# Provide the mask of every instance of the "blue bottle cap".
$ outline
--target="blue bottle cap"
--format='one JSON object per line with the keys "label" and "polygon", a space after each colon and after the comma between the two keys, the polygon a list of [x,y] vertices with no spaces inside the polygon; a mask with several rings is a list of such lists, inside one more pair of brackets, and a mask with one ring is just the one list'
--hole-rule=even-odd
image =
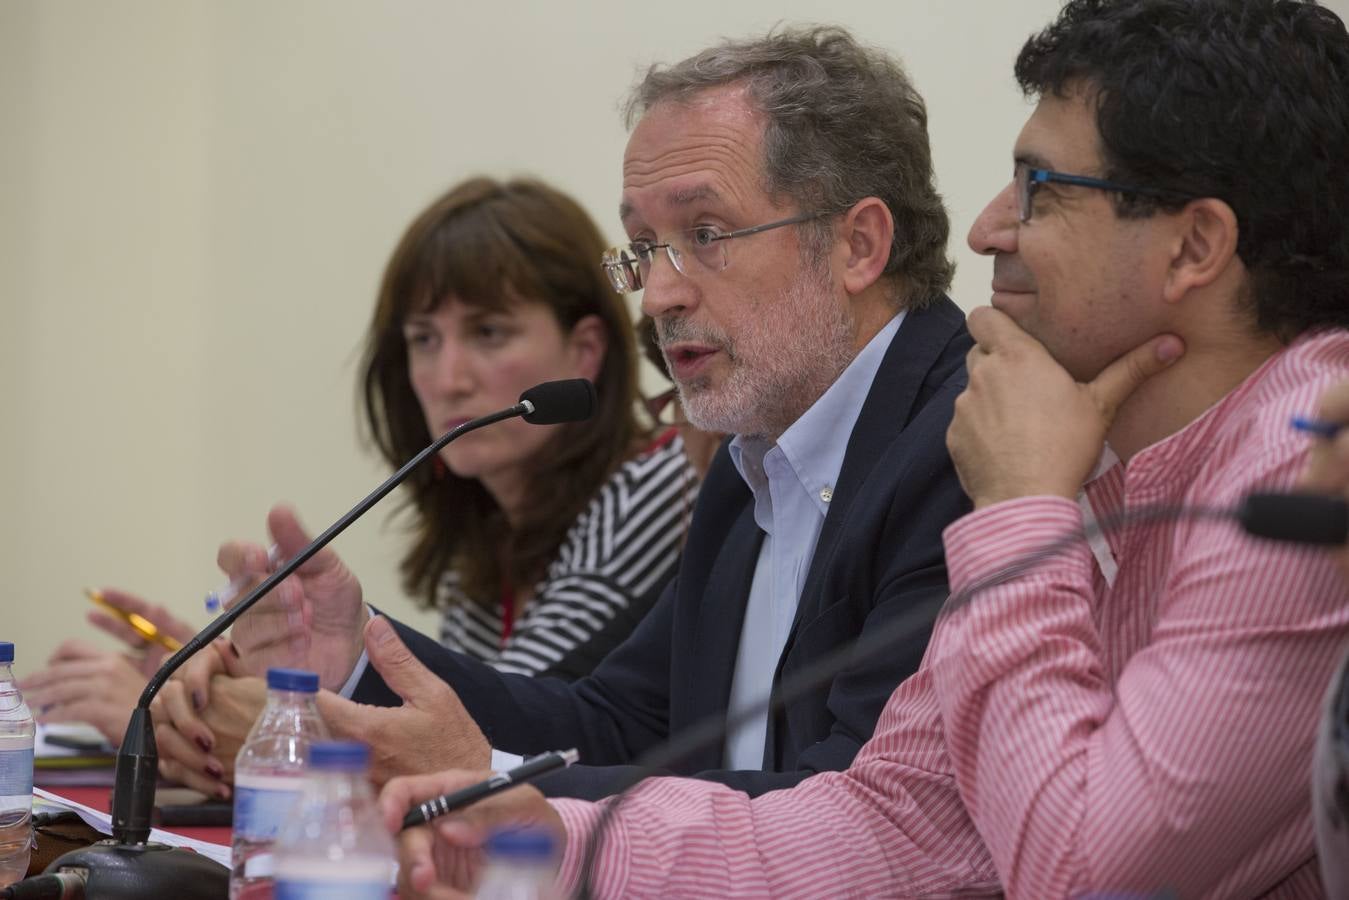
{"label": "blue bottle cap", "polygon": [[310,748],[309,762],[312,769],[343,771],[359,771],[368,767],[369,751],[365,744],[357,742],[335,741],[314,743]]}
{"label": "blue bottle cap", "polygon": [[489,856],[523,862],[551,860],[556,852],[557,845],[555,836],[548,830],[537,827],[522,827],[497,830],[490,835],[485,844],[485,848]]}
{"label": "blue bottle cap", "polygon": [[317,693],[319,686],[319,678],[317,674],[306,670],[287,668],[269,668],[267,672],[267,685],[269,689],[278,690],[295,691],[307,693]]}
{"label": "blue bottle cap", "polygon": [[5,664],[12,663],[14,659],[14,644],[11,642],[0,642],[0,664]]}

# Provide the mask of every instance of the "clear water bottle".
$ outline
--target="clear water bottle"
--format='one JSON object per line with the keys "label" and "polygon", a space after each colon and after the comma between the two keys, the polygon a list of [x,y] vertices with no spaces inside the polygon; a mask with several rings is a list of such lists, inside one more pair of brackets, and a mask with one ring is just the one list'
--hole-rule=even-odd
{"label": "clear water bottle", "polygon": [[369,751],[363,744],[352,742],[317,743],[311,748],[309,772],[304,790],[277,842],[275,900],[387,900],[390,894],[395,857],[393,839],[382,821],[367,774]]}
{"label": "clear water bottle", "polygon": [[477,900],[561,900],[561,894],[556,890],[555,881],[559,865],[557,841],[551,832],[535,826],[495,831],[485,843],[486,863],[476,895]]}
{"label": "clear water bottle", "polygon": [[302,670],[274,668],[267,671],[268,701],[236,757],[234,791],[233,844],[230,898],[234,900],[271,897],[273,869],[272,850],[279,833],[303,787],[311,745],[329,738],[315,703],[319,680],[315,673]]}
{"label": "clear water bottle", "polygon": [[14,643],[0,641],[0,886],[6,886],[25,877],[32,847],[31,807],[32,801],[35,724],[31,713],[15,683],[12,668],[14,657]]}

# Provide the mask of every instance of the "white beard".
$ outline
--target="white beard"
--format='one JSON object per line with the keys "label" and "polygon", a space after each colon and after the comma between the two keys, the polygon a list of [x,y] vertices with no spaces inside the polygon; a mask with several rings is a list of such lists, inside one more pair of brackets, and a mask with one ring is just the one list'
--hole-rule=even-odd
{"label": "white beard", "polygon": [[805,262],[801,276],[774,301],[751,300],[751,311],[763,326],[746,330],[735,340],[679,318],[665,318],[655,321],[661,345],[688,340],[721,348],[732,369],[721,384],[713,386],[706,375],[676,383],[686,419],[699,430],[775,440],[823,394],[855,357],[855,324],[847,308],[829,298],[828,272]]}

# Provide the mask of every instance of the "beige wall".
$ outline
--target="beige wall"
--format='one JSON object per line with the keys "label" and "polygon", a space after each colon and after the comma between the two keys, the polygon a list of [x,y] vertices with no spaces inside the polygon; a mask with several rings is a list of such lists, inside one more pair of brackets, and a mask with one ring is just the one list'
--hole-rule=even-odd
{"label": "beige wall", "polygon": [[[985,298],[989,267],[963,247],[973,216],[1010,173],[1010,145],[1027,109],[1012,84],[1010,67],[1022,38],[1051,19],[1057,0],[826,3],[791,0],[686,0],[669,4],[521,2],[261,2],[0,0],[0,417],[1,638],[17,641],[20,670],[28,671],[66,634],[85,633],[83,585],[116,585],[139,590],[201,623],[200,597],[218,582],[214,549],[225,536],[263,539],[263,514],[273,501],[288,500],[314,525],[324,525],[366,492],[385,472],[356,439],[354,385],[357,350],[382,264],[403,225],[438,191],[471,173],[535,173],[573,191],[616,239],[619,166],[625,135],[616,106],[638,71],[651,61],[676,59],[723,35],[758,33],[778,21],[837,21],[903,57],[928,101],[940,182],[953,214],[959,267],[954,296],[968,308]],[[400,615],[416,615],[398,591],[394,571],[401,540],[384,505],[335,544],[364,580],[368,596]]]}

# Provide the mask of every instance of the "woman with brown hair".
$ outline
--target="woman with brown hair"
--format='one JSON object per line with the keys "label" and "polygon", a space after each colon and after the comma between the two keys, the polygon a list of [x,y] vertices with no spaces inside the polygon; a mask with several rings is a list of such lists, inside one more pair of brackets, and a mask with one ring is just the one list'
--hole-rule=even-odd
{"label": "woman with brown hair", "polygon": [[405,589],[443,611],[442,642],[504,670],[579,678],[632,629],[674,570],[687,510],[696,487],[674,433],[654,437],[637,422],[637,347],[625,305],[610,288],[598,263],[605,245],[593,222],[571,198],[537,181],[500,182],[479,178],[462,183],[437,200],[410,225],[389,261],[367,339],[364,366],[365,414],[376,443],[391,465],[400,465],[434,438],[468,419],[514,404],[521,391],[543,380],[588,377],[596,382],[599,409],[588,422],[539,427],[515,419],[469,434],[446,447],[436,465],[416,472],[408,483],[415,521],[413,544],[401,564]]}

